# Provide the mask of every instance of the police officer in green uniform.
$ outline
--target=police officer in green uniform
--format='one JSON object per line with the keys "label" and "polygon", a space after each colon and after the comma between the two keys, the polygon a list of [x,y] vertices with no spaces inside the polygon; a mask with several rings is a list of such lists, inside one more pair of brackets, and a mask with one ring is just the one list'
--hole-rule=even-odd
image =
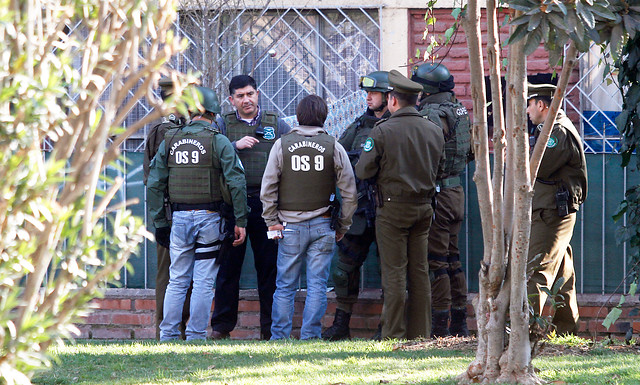
{"label": "police officer in green uniform", "polygon": [[[411,79],[422,84],[424,89],[419,106],[421,114],[428,117],[442,129],[445,137],[445,165],[437,181],[438,190],[434,212],[434,217],[429,234],[429,268],[431,273],[432,307],[432,337],[442,337],[450,335],[468,336],[469,332],[466,321],[467,290],[466,278],[460,260],[458,244],[458,236],[464,216],[464,191],[462,187],[460,175],[464,170],[468,162],[472,159],[470,142],[471,132],[470,120],[466,109],[457,99],[453,91],[455,85],[453,76],[443,64],[424,63],[413,68]],[[451,312],[451,324],[449,327],[449,316]]]}
{"label": "police officer in green uniform", "polygon": [[385,294],[381,319],[382,325],[382,338],[412,339],[431,336],[431,293],[427,255],[429,229],[433,212],[431,201],[436,191],[436,177],[443,161],[444,135],[439,127],[421,116],[415,108],[418,96],[423,89],[422,85],[408,79],[395,70],[389,72],[390,92],[387,97],[388,106],[391,116],[377,123],[365,143],[361,157],[356,166],[356,176],[361,179],[377,177],[378,203],[376,218],[376,235],[381,261],[382,285]]}
{"label": "police officer in green uniform", "polygon": [[[353,304],[357,302],[359,292],[360,270],[368,255],[371,244],[375,242],[375,203],[371,198],[373,189],[368,180],[356,180],[358,191],[358,208],[353,217],[353,224],[342,240],[338,244],[338,260],[333,269],[333,275],[337,304],[333,325],[322,333],[322,339],[335,341],[350,338],[349,324]],[[360,88],[367,92],[367,110],[350,125],[340,137],[339,142],[347,151],[352,165],[355,166],[360,156],[363,146],[373,127],[379,120],[390,116],[387,106],[386,95],[389,91],[388,71],[375,71],[360,79]]]}
{"label": "police officer in green uniform", "polygon": [[[271,314],[276,275],[277,243],[271,239],[267,239],[267,227],[261,215],[260,188],[269,153],[276,140],[289,131],[290,127],[273,112],[262,111],[258,103],[259,97],[256,81],[249,75],[237,75],[232,78],[229,84],[229,100],[236,110],[220,117],[217,122],[223,134],[227,136],[236,150],[244,166],[247,183],[247,203],[250,209],[248,220],[247,233],[253,252],[260,304],[260,320],[261,338],[268,340],[271,335]],[[216,284],[216,298],[211,322],[213,339],[227,338],[237,323],[241,271],[246,251],[246,243],[239,247],[231,249],[229,255],[223,256]]]}
{"label": "police officer in green uniform", "polygon": [[[575,285],[575,273],[570,242],[576,220],[576,212],[587,196],[587,177],[586,162],[581,138],[579,133],[561,108],[557,115],[535,180],[532,207],[531,237],[528,256],[530,262],[535,258],[537,268],[528,282],[528,291],[535,314],[541,315],[547,296],[541,287],[551,288],[560,278],[564,278],[564,283],[558,293],[565,299],[559,300],[563,306],[558,307],[552,321],[558,334],[573,333],[577,332],[578,312]],[[528,88],[528,100],[527,113],[533,124],[538,126],[533,134],[536,141],[549,111],[549,107],[556,87],[550,84],[530,84]]]}
{"label": "police officer in green uniform", "polygon": [[245,180],[242,165],[229,140],[219,133],[214,123],[216,113],[220,113],[220,106],[214,91],[205,87],[197,87],[195,92],[205,112],[196,112],[187,126],[168,130],[151,163],[148,184],[148,200],[151,217],[156,228],[156,237],[161,239],[169,232],[164,203],[164,199],[167,192],[171,203],[172,217],[170,236],[170,279],[165,295],[163,319],[160,325],[160,337],[162,341],[178,339],[180,335],[178,328],[182,317],[182,311],[189,286],[193,280],[193,289],[190,300],[190,317],[186,329],[186,340],[206,339],[206,330],[213,298],[213,288],[219,265],[217,260],[225,235],[224,230],[225,224],[220,214],[226,190],[233,204],[235,219],[233,246],[238,246],[244,242],[247,213]]}
{"label": "police officer in green uniform", "polygon": [[[169,272],[170,260],[168,239],[170,239],[168,234],[160,237],[156,240],[157,252],[157,263],[156,286],[155,290],[156,298],[156,311],[155,315],[156,323],[156,339],[160,339],[160,331],[159,326],[163,318],[163,307],[166,288],[169,282]],[[143,181],[146,187],[149,173],[149,168],[151,161],[157,152],[160,144],[164,139],[164,135],[169,129],[181,127],[186,123],[186,119],[175,112],[168,115],[162,118],[161,122],[153,126],[149,131],[146,139],[143,162]],[[167,78],[163,78],[159,80],[160,92],[160,96],[164,101],[171,94],[173,85],[171,79]],[[180,328],[182,340],[186,338],[185,333],[186,324],[189,317],[189,298],[190,294],[188,293],[183,310]],[[165,201],[165,209],[170,212],[168,198]],[[167,217],[170,218],[168,213]]]}

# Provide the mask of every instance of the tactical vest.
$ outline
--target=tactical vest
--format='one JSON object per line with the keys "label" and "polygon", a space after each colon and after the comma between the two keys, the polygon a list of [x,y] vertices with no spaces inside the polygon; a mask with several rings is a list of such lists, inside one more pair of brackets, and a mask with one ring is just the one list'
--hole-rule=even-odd
{"label": "tactical vest", "polygon": [[445,163],[443,173],[443,177],[450,177],[460,175],[468,162],[471,149],[471,127],[469,115],[465,107],[459,102],[444,101],[440,103],[426,103],[420,112],[421,115],[427,117],[443,129],[441,119],[445,118],[449,127],[449,132],[445,134],[445,144],[444,148],[445,158]]}
{"label": "tactical vest", "polygon": [[352,146],[348,151],[362,151],[363,146],[371,131],[374,126],[380,119],[374,116],[364,114],[358,118],[357,125],[358,130],[352,144]]}
{"label": "tactical vest", "polygon": [[247,187],[260,187],[270,151],[278,136],[278,122],[277,115],[272,112],[262,112],[260,123],[255,126],[251,126],[245,122],[238,120],[235,112],[224,114],[224,119],[226,127],[226,134],[231,142],[236,141],[246,136],[256,137],[260,142],[251,148],[238,151],[239,158],[242,162],[245,172]]}
{"label": "tactical vest", "polygon": [[190,204],[211,203],[221,201],[222,197],[220,186],[220,164],[214,152],[214,136],[218,133],[206,130],[196,133],[187,133],[180,129],[171,129],[165,135],[167,164],[169,169],[168,190],[171,203],[186,203]]}
{"label": "tactical vest", "polygon": [[335,138],[325,133],[308,137],[295,132],[282,136],[282,143],[283,163],[279,188],[279,194],[278,209],[293,211],[312,211],[330,205],[329,198],[335,191],[334,150]]}

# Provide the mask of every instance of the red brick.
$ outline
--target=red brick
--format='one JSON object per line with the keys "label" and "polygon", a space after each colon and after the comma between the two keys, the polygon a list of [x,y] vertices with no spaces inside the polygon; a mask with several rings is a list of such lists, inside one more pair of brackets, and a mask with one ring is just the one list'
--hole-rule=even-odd
{"label": "red brick", "polygon": [[329,314],[335,314],[336,308],[336,304],[337,303],[332,302],[328,303],[326,313]]}
{"label": "red brick", "polygon": [[130,329],[122,328],[93,328],[92,331],[92,338],[97,339],[132,339],[132,332]]}
{"label": "red brick", "polygon": [[354,305],[353,310],[353,314],[360,314],[377,315],[381,314],[382,308],[382,304],[380,303],[358,303]]}
{"label": "red brick", "polygon": [[155,318],[153,314],[140,314],[122,313],[112,315],[112,320],[113,324],[122,325],[154,325],[155,321]]}
{"label": "red brick", "polygon": [[99,309],[122,310],[131,310],[132,301],[129,299],[96,299],[95,302]]}
{"label": "red brick", "polygon": [[112,323],[111,315],[108,313],[106,313],[95,312],[90,314],[86,317],[86,324],[90,324],[107,325]]}
{"label": "red brick", "polygon": [[593,320],[589,320],[588,323],[588,327],[587,332],[592,333],[596,332],[597,333],[607,333],[612,332],[616,329],[615,328],[613,324],[609,331],[602,325],[602,320],[595,321]]}
{"label": "red brick", "polygon": [[91,326],[89,325],[76,325],[77,329],[78,327],[79,334],[74,334],[74,337],[80,339],[89,339],[90,337]]}
{"label": "red brick", "polygon": [[586,306],[582,307],[579,307],[580,318],[586,319],[591,318],[600,318],[604,319],[609,311],[607,307],[593,306]]}
{"label": "red brick", "polygon": [[134,310],[150,310],[155,311],[156,309],[156,302],[155,300],[147,299],[139,299],[134,301]]}
{"label": "red brick", "polygon": [[238,311],[241,312],[259,312],[260,310],[260,305],[259,301],[240,301],[238,307]]}
{"label": "red brick", "polygon": [[238,318],[238,326],[245,327],[258,327],[259,329],[260,323],[260,317],[259,313],[255,313],[251,312],[253,313],[239,313]]}
{"label": "red brick", "polygon": [[134,328],[133,331],[133,338],[136,339],[155,339],[156,337],[156,331],[155,327],[148,327],[146,328]]}
{"label": "red brick", "polygon": [[239,339],[243,340],[248,339],[260,339],[260,332],[259,328],[255,329],[254,329],[235,328],[230,334],[232,339]]}
{"label": "red brick", "polygon": [[636,333],[640,332],[640,321],[634,321],[632,325],[633,329],[634,329],[634,333]]}

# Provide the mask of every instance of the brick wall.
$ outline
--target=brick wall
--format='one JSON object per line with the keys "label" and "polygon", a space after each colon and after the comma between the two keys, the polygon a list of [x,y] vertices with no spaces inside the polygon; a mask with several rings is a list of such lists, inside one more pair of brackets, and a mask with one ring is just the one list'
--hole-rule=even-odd
{"label": "brick wall", "polygon": [[[86,323],[78,326],[81,332],[79,338],[86,339],[148,339],[155,338],[154,314],[155,306],[154,290],[128,289],[108,289],[103,299],[98,299],[93,302],[95,309],[86,319]],[[640,315],[629,316],[631,308],[640,306],[640,302],[635,298],[627,301],[624,305],[622,316],[608,332],[602,327],[601,322],[608,313],[611,307],[618,303],[620,295],[614,295],[610,300],[608,295],[584,294],[577,296],[581,315],[580,332],[584,337],[591,336],[595,330],[602,336],[611,333],[618,336],[623,336],[629,326],[633,325],[635,332],[640,333]],[[382,306],[381,290],[363,290],[359,302],[355,305],[351,323],[352,337],[370,338],[376,331]],[[239,307],[240,311],[238,325],[231,335],[235,339],[259,339],[259,304],[256,290],[243,290],[240,295],[241,301]],[[293,335],[298,337],[305,292],[299,292],[296,297]],[[328,293],[329,301],[327,313],[323,319],[324,328],[331,325],[335,308],[335,293]],[[472,306],[469,304],[469,328],[473,331],[477,330]],[[475,295],[471,293],[470,300]],[[607,306],[601,307],[606,302]]]}
{"label": "brick wall", "polygon": [[[439,47],[435,53],[438,55],[436,62],[441,61],[450,71],[454,78],[456,84],[454,91],[459,99],[472,114],[471,79],[469,64],[467,42],[464,32],[461,27],[452,39],[451,45]],[[422,63],[422,55],[428,43],[423,40],[425,25],[425,9],[410,9],[409,14],[409,54],[414,55],[419,48],[421,54],[419,58],[412,57],[407,59],[415,63]],[[540,73],[551,73],[555,70],[549,66],[547,54],[542,45],[527,58],[527,67],[528,75],[534,75]],[[456,21],[451,14],[452,9],[439,8],[433,11],[437,21],[435,25],[429,28],[429,36],[436,35],[439,42],[443,37],[445,31]],[[481,29],[483,45],[483,51],[486,52],[487,33],[485,11],[483,9],[483,23],[481,23]],[[579,110],[580,106],[579,92],[573,92],[566,96]],[[579,81],[579,70],[576,65],[569,82],[569,88]],[[500,29],[499,37],[501,42],[507,41],[508,35],[508,27],[504,26]],[[498,13],[499,26],[509,11],[506,9]],[[484,65],[485,75],[489,75],[488,63],[485,57]],[[504,59],[507,55],[508,45],[501,54]],[[578,116],[568,116],[575,122],[580,121]],[[560,68],[556,68],[558,77],[560,72]],[[411,66],[406,70],[411,71]],[[502,73],[504,77],[504,68]]]}

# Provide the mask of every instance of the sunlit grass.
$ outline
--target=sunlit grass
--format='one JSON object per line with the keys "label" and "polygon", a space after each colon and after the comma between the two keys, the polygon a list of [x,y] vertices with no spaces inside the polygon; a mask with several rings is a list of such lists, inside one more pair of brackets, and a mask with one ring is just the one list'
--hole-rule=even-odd
{"label": "sunlit grass", "polygon": [[[394,343],[389,341],[377,342],[360,340],[336,342],[310,341],[290,341],[268,342],[224,340],[191,344],[182,342],[164,344],[153,341],[141,342],[84,342],[53,349],[58,361],[52,369],[40,372],[34,379],[34,383],[43,385],[62,384],[261,384],[455,384],[454,377],[464,371],[473,358],[473,352],[438,349],[416,350],[394,350]],[[591,355],[535,358],[534,365],[541,369],[540,376],[547,381],[561,380],[568,383],[587,384],[640,384],[640,369],[637,363],[638,355],[626,354],[600,353]]]}

